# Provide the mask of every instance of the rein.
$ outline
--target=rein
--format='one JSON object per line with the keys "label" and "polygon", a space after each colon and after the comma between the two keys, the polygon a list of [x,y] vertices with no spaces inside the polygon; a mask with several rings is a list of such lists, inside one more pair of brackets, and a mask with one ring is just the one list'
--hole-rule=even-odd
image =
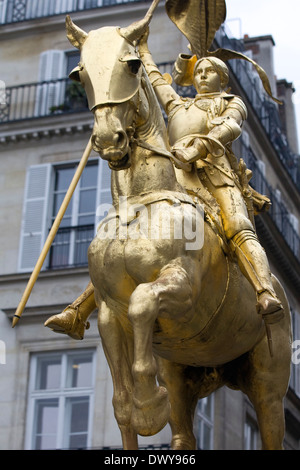
{"label": "rein", "polygon": [[173,160],[177,168],[179,168],[187,172],[191,172],[191,165],[188,163],[181,162],[180,160],[175,157],[172,153],[165,149],[159,148],[149,144],[144,141],[132,137],[131,140],[134,143],[138,146],[145,149],[155,153],[162,157],[165,157],[170,159]]}

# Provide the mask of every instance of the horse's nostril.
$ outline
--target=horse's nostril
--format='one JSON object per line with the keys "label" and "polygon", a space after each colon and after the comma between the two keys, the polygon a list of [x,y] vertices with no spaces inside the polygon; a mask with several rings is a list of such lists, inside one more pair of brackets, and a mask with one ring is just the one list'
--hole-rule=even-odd
{"label": "horse's nostril", "polygon": [[97,136],[95,135],[93,135],[91,141],[92,141],[92,145],[93,149],[97,151],[99,149],[99,145],[97,143]]}
{"label": "horse's nostril", "polygon": [[121,148],[125,146],[126,142],[126,136],[125,132],[121,131],[115,133],[113,140],[115,146]]}

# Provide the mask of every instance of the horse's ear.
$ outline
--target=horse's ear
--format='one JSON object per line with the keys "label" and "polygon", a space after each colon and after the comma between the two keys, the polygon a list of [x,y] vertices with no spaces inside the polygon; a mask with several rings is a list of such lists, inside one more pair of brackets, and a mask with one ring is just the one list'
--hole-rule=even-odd
{"label": "horse's ear", "polygon": [[140,39],[141,37],[146,31],[150,23],[153,16],[153,14],[158,5],[160,1],[161,0],[153,0],[153,1],[148,11],[143,19],[139,21],[135,22],[126,28],[121,28],[120,31],[121,36],[128,40],[128,41],[133,43],[134,42]]}
{"label": "horse's ear", "polygon": [[80,50],[88,35],[87,33],[73,23],[69,15],[67,15],[66,18],[66,23],[67,37],[72,45]]}

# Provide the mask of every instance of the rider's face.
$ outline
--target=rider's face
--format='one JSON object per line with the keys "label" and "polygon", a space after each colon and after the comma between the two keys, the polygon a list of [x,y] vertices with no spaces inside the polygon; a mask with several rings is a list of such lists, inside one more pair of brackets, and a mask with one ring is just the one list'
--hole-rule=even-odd
{"label": "rider's face", "polygon": [[221,91],[221,83],[220,76],[212,65],[210,61],[205,59],[200,62],[195,72],[194,77],[194,85],[198,93],[213,93]]}

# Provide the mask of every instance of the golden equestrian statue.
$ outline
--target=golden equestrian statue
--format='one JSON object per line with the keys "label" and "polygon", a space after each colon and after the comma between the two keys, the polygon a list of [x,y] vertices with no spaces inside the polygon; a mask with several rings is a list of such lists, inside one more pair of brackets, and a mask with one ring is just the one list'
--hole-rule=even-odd
{"label": "golden equestrian statue", "polygon": [[[247,170],[232,152],[231,144],[241,133],[247,110],[241,99],[227,92],[228,70],[223,60],[243,57],[233,51],[221,50],[208,53],[216,31],[224,20],[226,9],[224,0],[191,0],[184,2],[166,0],[167,13],[190,42],[192,56],[179,56],[175,66],[175,79],[182,84],[194,84],[197,94],[194,99],[180,97],[158,70],[147,47],[148,26],[159,0],[154,1],[144,19],[125,28],[107,27],[86,33],[67,17],[67,34],[71,43],[81,51],[80,64],[71,72],[71,78],[80,81],[85,88],[90,108],[94,115],[94,126],[90,144],[109,165],[112,175],[113,208],[102,221],[88,251],[90,282],[85,292],[61,313],[47,320],[46,326],[77,339],[83,338],[89,315],[97,308],[99,330],[114,384],[113,406],[125,449],[138,449],[137,435],[156,435],[169,421],[172,432],[172,450],[195,450],[192,419],[198,399],[207,396],[224,385],[243,392],[250,398],[257,415],[264,450],[282,449],[285,429],[283,403],[289,382],[291,353],[290,311],[283,288],[270,271],[268,261],[256,235],[252,210],[257,203],[247,179]],[[268,82],[262,69],[256,67],[269,94]],[[166,128],[159,101],[169,116]],[[168,236],[157,235],[167,230]]]}

